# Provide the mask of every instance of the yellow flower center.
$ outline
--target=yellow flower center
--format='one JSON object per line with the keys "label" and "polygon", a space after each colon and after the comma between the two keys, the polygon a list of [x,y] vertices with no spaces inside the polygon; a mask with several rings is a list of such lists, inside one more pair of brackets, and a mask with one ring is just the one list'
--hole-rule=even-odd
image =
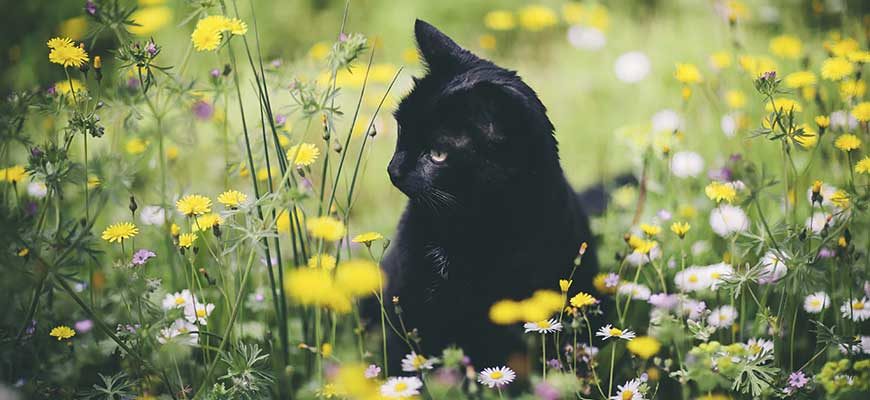
{"label": "yellow flower center", "polygon": [[181,305],[185,303],[184,297],[180,297],[180,296],[175,298],[175,304],[177,305]]}
{"label": "yellow flower center", "polygon": [[205,309],[198,309],[196,312],[197,317],[204,317],[206,316],[206,312]]}
{"label": "yellow flower center", "polygon": [[633,391],[627,389],[623,391],[621,398],[624,400],[628,400],[632,399],[634,393],[633,392]]}
{"label": "yellow flower center", "polygon": [[414,358],[413,362],[413,366],[417,369],[418,369],[424,364],[426,360],[425,357],[421,356],[422,355],[418,355]]}
{"label": "yellow flower center", "polygon": [[403,382],[400,382],[395,385],[395,391],[400,392],[401,392],[405,391],[408,387],[408,385],[407,384]]}
{"label": "yellow flower center", "polygon": [[698,276],[695,274],[691,274],[688,279],[690,283],[697,283],[699,280]]}
{"label": "yellow flower center", "polygon": [[749,349],[752,354],[756,354],[760,353],[762,349],[759,345],[755,344],[754,344],[750,346]]}
{"label": "yellow flower center", "polygon": [[713,272],[712,274],[711,272],[711,277],[714,279],[719,279],[721,275],[719,272]]}
{"label": "yellow flower center", "polygon": [[865,307],[865,303],[862,301],[857,301],[853,303],[853,309],[858,310],[863,310]]}
{"label": "yellow flower center", "polygon": [[535,323],[536,326],[540,329],[546,329],[550,328],[550,326],[549,321],[545,320],[543,320]]}
{"label": "yellow flower center", "polygon": [[818,299],[812,299],[810,303],[812,307],[820,307],[821,305],[821,301]]}
{"label": "yellow flower center", "polygon": [[623,331],[617,328],[612,328],[609,330],[609,334],[612,336],[621,336],[623,333]]}
{"label": "yellow flower center", "polygon": [[500,371],[495,371],[490,374],[490,378],[496,380],[500,379],[503,377],[503,373]]}

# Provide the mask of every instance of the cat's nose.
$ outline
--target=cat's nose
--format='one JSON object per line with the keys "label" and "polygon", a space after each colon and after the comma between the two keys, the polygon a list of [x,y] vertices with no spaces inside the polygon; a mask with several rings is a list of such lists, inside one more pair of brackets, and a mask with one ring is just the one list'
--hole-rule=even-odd
{"label": "cat's nose", "polygon": [[387,170],[391,180],[394,185],[397,187],[402,178],[402,166],[404,159],[404,153],[400,152],[396,152],[393,156],[388,166]]}

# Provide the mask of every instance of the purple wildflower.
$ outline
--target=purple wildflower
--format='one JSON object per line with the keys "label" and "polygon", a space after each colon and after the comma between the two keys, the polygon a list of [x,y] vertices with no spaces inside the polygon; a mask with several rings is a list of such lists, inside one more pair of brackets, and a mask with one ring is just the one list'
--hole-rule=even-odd
{"label": "purple wildflower", "polygon": [[275,59],[271,61],[270,64],[273,68],[279,68],[283,63],[284,62],[280,59]]}
{"label": "purple wildflower", "polygon": [[221,72],[219,69],[215,68],[210,71],[211,78],[219,78],[221,74]]}
{"label": "purple wildflower", "polygon": [[557,369],[557,370],[562,368],[562,364],[559,359],[551,359],[547,361],[547,366],[552,369]]}
{"label": "purple wildflower", "polygon": [[344,42],[348,40],[348,36],[346,33],[342,32],[341,32],[339,36],[339,40],[340,42]]}
{"label": "purple wildflower", "polygon": [[145,49],[151,57],[154,57],[157,53],[157,48],[156,44],[152,41],[149,41],[146,45]]}
{"label": "purple wildflower", "polygon": [[156,255],[155,253],[147,249],[141,249],[136,251],[133,256],[131,261],[133,265],[139,266],[143,265],[151,258],[155,257]]}
{"label": "purple wildflower", "polygon": [[805,374],[801,371],[797,371],[790,374],[788,380],[789,387],[797,389],[803,388],[808,382],[808,379]]}
{"label": "purple wildflower", "polygon": [[676,307],[679,301],[678,295],[670,294],[658,293],[650,296],[648,300],[649,304],[650,304],[657,308],[666,310],[670,310]]}
{"label": "purple wildflower", "polygon": [[605,287],[610,288],[617,287],[619,283],[620,279],[618,275],[614,273],[610,273],[605,277],[604,284],[605,282]]}
{"label": "purple wildflower", "polygon": [[534,394],[538,398],[542,400],[557,400],[560,398],[560,394],[559,390],[554,387],[546,382],[542,381],[535,386]]}
{"label": "purple wildflower", "polygon": [[92,320],[88,319],[84,319],[84,320],[77,321],[74,326],[76,331],[79,333],[87,333],[93,328],[94,324]]}
{"label": "purple wildflower", "polygon": [[207,102],[200,100],[194,103],[192,107],[195,116],[199,119],[204,121],[208,120],[213,116],[214,110],[212,106]]}
{"label": "purple wildflower", "polygon": [[85,10],[89,15],[94,16],[96,15],[97,11],[97,7],[94,1],[92,0],[87,0],[85,6]]}
{"label": "purple wildflower", "polygon": [[378,366],[374,364],[370,364],[365,370],[364,374],[365,378],[370,379],[377,378],[381,372],[381,368]]}
{"label": "purple wildflower", "polygon": [[53,96],[57,94],[57,91],[55,86],[51,86],[46,91],[49,96]]}
{"label": "purple wildflower", "polygon": [[285,115],[281,114],[277,114],[274,116],[275,120],[275,124],[279,126],[281,126],[285,124],[287,119]]}
{"label": "purple wildflower", "polygon": [[819,257],[822,258],[831,258],[835,256],[836,255],[835,251],[830,249],[826,247],[823,247],[819,252]]}
{"label": "purple wildflower", "polygon": [[666,209],[662,209],[658,211],[657,216],[660,220],[664,221],[668,221],[672,218],[672,214],[667,210]]}

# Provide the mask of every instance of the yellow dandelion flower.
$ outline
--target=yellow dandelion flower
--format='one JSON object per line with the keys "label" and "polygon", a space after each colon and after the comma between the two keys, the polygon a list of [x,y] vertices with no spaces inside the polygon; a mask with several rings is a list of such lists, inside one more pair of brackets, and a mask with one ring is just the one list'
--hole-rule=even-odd
{"label": "yellow dandelion flower", "polygon": [[23,166],[19,165],[15,165],[7,168],[0,169],[0,176],[4,182],[15,183],[22,182],[26,175],[26,170]]}
{"label": "yellow dandelion flower", "polygon": [[777,71],[778,67],[775,61],[768,57],[764,56],[758,56],[744,55],[739,58],[740,67],[754,78],[766,72],[773,71]]}
{"label": "yellow dandelion flower", "polygon": [[125,150],[128,154],[133,155],[137,155],[143,153],[147,148],[147,142],[140,138],[130,138],[125,144]]}
{"label": "yellow dandelion flower", "polygon": [[327,270],[331,270],[335,268],[336,264],[336,259],[334,256],[327,254],[321,254],[319,255],[314,255],[309,258],[307,265],[310,268],[321,268]]}
{"label": "yellow dandelion flower", "polygon": [[[330,46],[325,42],[317,42],[310,48],[308,52],[308,56],[312,59],[316,61],[324,61],[329,54],[330,50]],[[416,58],[416,50],[415,52],[415,60]]]}
{"label": "yellow dandelion flower", "polygon": [[383,239],[383,237],[380,233],[374,232],[366,232],[355,236],[352,240],[352,242],[357,243],[362,243],[368,245],[377,240]]}
{"label": "yellow dandelion flower", "polygon": [[862,143],[860,139],[856,135],[850,134],[843,134],[836,139],[834,144],[836,148],[846,152],[858,149]]}
{"label": "yellow dandelion flower", "polygon": [[290,271],[286,276],[284,284],[289,296],[299,303],[305,305],[323,305],[328,304],[331,294],[329,293],[335,290],[334,283],[330,272],[322,269],[295,269]]}
{"label": "yellow dandelion flower", "polygon": [[53,49],[61,47],[70,47],[74,46],[72,40],[66,37],[56,37],[49,40],[46,44],[49,49]]}
{"label": "yellow dandelion flower", "polygon": [[783,81],[787,87],[792,88],[800,88],[809,86],[817,84],[817,77],[813,72],[809,71],[799,71],[786,75]]}
{"label": "yellow dandelion flower", "polygon": [[736,90],[730,90],[725,93],[725,100],[729,108],[736,109],[742,109],[745,105],[747,100],[745,95],[742,91]]}
{"label": "yellow dandelion flower", "polygon": [[572,280],[563,279],[559,279],[559,284],[560,290],[564,293],[568,292],[572,283]]}
{"label": "yellow dandelion flower", "polygon": [[594,297],[589,294],[584,292],[581,292],[574,296],[570,300],[570,304],[574,307],[579,308],[583,308],[597,303],[597,301]]}
{"label": "yellow dandelion flower", "polygon": [[798,112],[802,112],[803,110],[802,105],[798,102],[794,100],[787,98],[780,97],[768,102],[765,106],[765,110],[768,112],[774,112],[774,110],[787,114],[791,111]]}
{"label": "yellow dandelion flower", "polygon": [[727,14],[729,21],[734,21],[747,19],[749,16],[749,10],[747,6],[742,2],[737,0],[730,0],[725,3]]}
{"label": "yellow dandelion flower", "polygon": [[181,248],[188,248],[192,246],[198,237],[195,233],[184,233],[179,235],[178,240],[178,246]]}
{"label": "yellow dandelion flower", "polygon": [[658,353],[661,348],[661,343],[653,337],[649,336],[639,336],[630,341],[626,344],[626,348],[633,354],[645,360],[648,359]]}
{"label": "yellow dandelion flower", "polygon": [[516,21],[514,15],[510,11],[504,10],[494,10],[487,13],[484,17],[484,24],[487,29],[498,31],[505,31],[514,29],[516,26]]}
{"label": "yellow dandelion flower", "polygon": [[226,207],[231,208],[237,208],[241,205],[247,201],[247,195],[241,192],[234,190],[229,190],[222,193],[217,197],[217,201]]}
{"label": "yellow dandelion flower", "polygon": [[59,81],[53,86],[56,92],[61,95],[68,95],[73,92],[77,94],[82,93],[87,91],[87,89],[81,81],[77,79]]}
{"label": "yellow dandelion flower", "polygon": [[194,227],[199,231],[204,231],[212,228],[217,225],[219,226],[223,223],[223,219],[220,215],[216,213],[210,212],[197,217],[195,217],[195,222]]}
{"label": "yellow dandelion flower", "polygon": [[670,230],[675,234],[682,239],[688,232],[691,228],[687,222],[675,222],[670,226]]}
{"label": "yellow dandelion flower", "polygon": [[176,202],[176,207],[179,212],[186,216],[201,215],[211,212],[211,208],[212,204],[210,199],[204,196],[195,194],[193,195],[187,195],[183,197]]}
{"label": "yellow dandelion flower", "polygon": [[313,218],[307,221],[306,226],[311,235],[317,238],[329,241],[336,241],[341,239],[345,235],[346,231],[345,225],[339,220],[332,217],[324,216]]}
{"label": "yellow dandelion flower", "polygon": [[859,63],[863,64],[870,63],[870,51],[862,50],[855,51],[849,52],[846,56],[848,60],[854,63]]}
{"label": "yellow dandelion flower", "polygon": [[817,133],[813,130],[812,130],[808,124],[802,124],[798,126],[803,129],[803,133],[800,135],[793,133],[790,137],[793,141],[797,143],[804,148],[808,149],[814,147],[818,142],[819,137]]}
{"label": "yellow dandelion flower", "polygon": [[727,68],[732,64],[732,56],[730,52],[726,51],[719,51],[712,53],[709,57],[709,61],[713,68],[720,70]]}
{"label": "yellow dandelion flower", "polygon": [[713,182],[705,187],[705,192],[708,197],[712,200],[716,201],[717,203],[723,201],[730,203],[736,198],[736,191],[734,187],[726,183],[717,182]]}
{"label": "yellow dandelion flower", "polygon": [[851,53],[860,50],[860,45],[856,39],[850,37],[849,37],[836,40],[832,43],[826,43],[826,48],[834,55],[838,57],[844,57]]}
{"label": "yellow dandelion flower", "polygon": [[172,11],[169,7],[163,6],[157,6],[153,7],[147,7],[138,9],[129,16],[134,25],[128,25],[127,30],[134,35],[146,37],[151,35],[161,29],[167,26],[172,20]]}
{"label": "yellow dandelion flower", "polygon": [[67,326],[62,325],[52,328],[49,334],[51,337],[55,337],[59,341],[66,340],[71,338],[76,335],[75,330]]}
{"label": "yellow dandelion flower", "polygon": [[239,19],[234,18],[230,19],[226,22],[226,29],[233,35],[245,35],[248,29],[247,24]]}
{"label": "yellow dandelion flower", "polygon": [[373,294],[382,287],[382,274],[379,266],[373,262],[362,260],[351,260],[339,264],[336,268],[335,283],[337,287],[345,293],[352,297],[364,296]]}
{"label": "yellow dandelion flower", "polygon": [[819,128],[827,128],[830,124],[830,118],[827,116],[823,115],[819,115],[814,118],[815,123],[816,123]]}
{"label": "yellow dandelion flower", "polygon": [[834,58],[829,58],[824,61],[821,67],[821,75],[825,80],[837,81],[849,76],[854,72],[854,65],[845,58],[843,57],[832,57]]}
{"label": "yellow dandelion flower", "polygon": [[802,50],[802,41],[796,37],[789,35],[780,35],[770,40],[769,47],[770,52],[779,57],[789,59],[797,59],[801,56]]}
{"label": "yellow dandelion flower", "polygon": [[851,115],[855,117],[858,121],[865,122],[870,121],[870,102],[865,101],[856,105],[851,111]]}
{"label": "yellow dandelion flower", "polygon": [[118,223],[108,226],[102,233],[102,239],[111,243],[114,242],[118,242],[135,237],[139,232],[137,227],[133,223],[127,222],[121,222],[123,223]]}
{"label": "yellow dandelion flower", "polygon": [[172,236],[178,236],[180,233],[181,229],[177,224],[173,223],[170,227],[170,232]]}
{"label": "yellow dandelion flower", "polygon": [[489,318],[493,323],[501,325],[510,325],[521,321],[523,316],[521,303],[513,300],[501,300],[491,305],[489,312]]}
{"label": "yellow dandelion flower", "polygon": [[675,68],[674,77],[679,81],[685,84],[691,84],[700,83],[703,79],[701,74],[699,70],[695,65],[686,63],[677,63]]}
{"label": "yellow dandelion flower", "polygon": [[485,34],[478,37],[478,43],[481,48],[485,50],[491,50],[495,49],[497,44],[497,40],[495,36],[491,34]]}
{"label": "yellow dandelion flower", "polygon": [[632,240],[630,244],[634,252],[640,254],[649,254],[658,244],[655,240],[646,240],[634,237],[631,237],[637,240]]}
{"label": "yellow dandelion flower", "polygon": [[519,10],[519,23],[522,28],[526,30],[536,32],[555,25],[558,21],[558,17],[554,11],[548,7],[543,5],[529,5]]}
{"label": "yellow dandelion flower", "polygon": [[[61,38],[56,38],[49,42],[50,44],[58,46],[57,47],[51,48],[49,54],[49,61],[56,64],[59,64],[65,67],[79,67],[83,64],[88,62],[89,58],[87,52],[81,47],[73,45],[69,39]],[[64,39],[70,43],[69,45],[58,45],[64,41]]]}
{"label": "yellow dandelion flower", "polygon": [[224,16],[214,15],[200,19],[191,35],[191,40],[194,46],[197,51],[211,51],[217,49],[223,39],[223,32],[228,32],[233,35],[244,35],[247,31],[247,25],[243,22],[237,19],[231,19]]}
{"label": "yellow dandelion flower", "polygon": [[315,145],[308,143],[302,143],[302,144],[291,146],[287,152],[287,159],[292,161],[297,167],[302,166],[309,166],[315,162],[320,154],[320,150]]}
{"label": "yellow dandelion flower", "polygon": [[857,162],[854,168],[855,172],[861,174],[865,174],[870,175],[870,156],[865,156],[865,157]]}
{"label": "yellow dandelion flower", "polygon": [[656,225],[646,224],[645,223],[640,225],[640,229],[648,236],[652,237],[658,235],[661,231],[661,227]]}
{"label": "yellow dandelion flower", "polygon": [[859,98],[863,97],[867,90],[867,86],[864,80],[847,79],[842,81],[840,85],[839,92],[841,97],[844,101],[848,101],[854,98]]}
{"label": "yellow dandelion flower", "polygon": [[836,206],[843,209],[848,208],[850,203],[850,199],[848,193],[844,190],[838,188],[830,197],[830,201]]}

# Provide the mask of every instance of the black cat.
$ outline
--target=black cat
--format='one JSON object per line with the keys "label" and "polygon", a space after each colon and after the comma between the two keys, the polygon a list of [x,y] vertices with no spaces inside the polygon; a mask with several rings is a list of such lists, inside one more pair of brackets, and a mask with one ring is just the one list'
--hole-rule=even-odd
{"label": "black cat", "polygon": [[[383,265],[388,281],[385,300],[398,296],[406,329],[418,329],[424,354],[434,356],[451,343],[463,348],[477,367],[504,364],[509,355],[525,349],[518,329],[492,325],[487,314],[491,304],[504,298],[522,299],[543,288],[559,290],[558,279],[569,277],[580,243],[593,241],[579,197],[569,185],[560,166],[556,139],[544,105],[515,72],[502,68],[467,51],[431,25],[417,19],[415,26],[416,41],[429,73],[415,81],[414,89],[404,97],[394,115],[399,127],[395,153],[387,169],[393,184],[410,198]],[[598,264],[592,245],[574,277],[574,289],[588,291]],[[394,334],[389,345],[391,375],[398,371],[400,359],[411,350]],[[392,306],[387,304],[388,316],[398,325]]]}

